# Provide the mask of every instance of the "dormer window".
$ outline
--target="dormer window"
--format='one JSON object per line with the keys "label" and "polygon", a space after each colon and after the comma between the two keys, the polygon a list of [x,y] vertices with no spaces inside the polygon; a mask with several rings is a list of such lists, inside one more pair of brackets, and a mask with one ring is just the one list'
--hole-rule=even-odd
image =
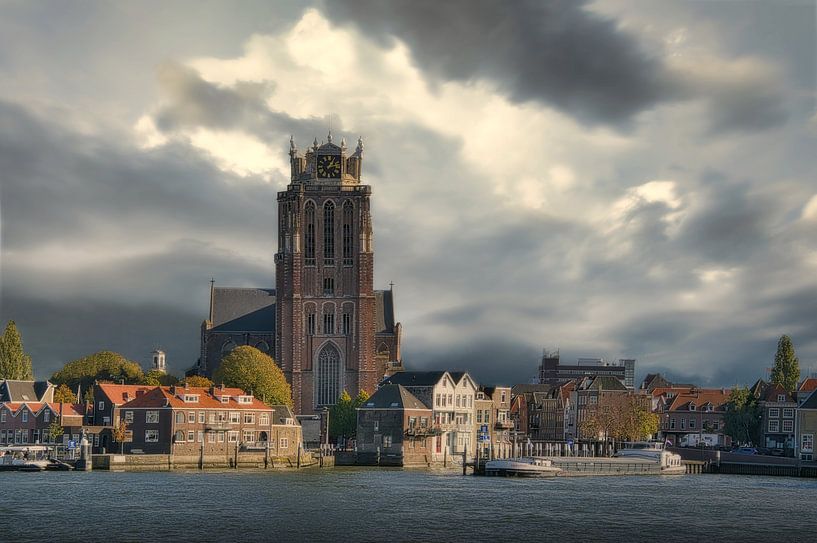
{"label": "dormer window", "polygon": [[199,395],[197,394],[185,394],[182,400],[186,403],[198,403],[199,401]]}
{"label": "dormer window", "polygon": [[284,424],[287,425],[294,425],[294,419],[290,418],[285,418],[284,420]]}
{"label": "dormer window", "polygon": [[238,396],[238,403],[241,404],[251,404],[253,400],[253,396],[249,395],[240,395],[242,396]]}
{"label": "dormer window", "polygon": [[689,410],[692,411],[696,411],[696,405],[694,403],[690,403]]}
{"label": "dormer window", "polygon": [[229,403],[229,396],[221,396],[220,398],[221,404],[222,402],[224,404]]}
{"label": "dormer window", "polygon": [[777,402],[780,403],[784,403],[786,400],[786,398],[784,394],[778,394],[777,398]]}

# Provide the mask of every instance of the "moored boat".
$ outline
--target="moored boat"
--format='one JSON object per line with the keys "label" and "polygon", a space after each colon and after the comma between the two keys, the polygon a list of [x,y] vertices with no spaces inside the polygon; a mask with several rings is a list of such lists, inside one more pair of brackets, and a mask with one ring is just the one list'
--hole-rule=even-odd
{"label": "moored boat", "polygon": [[551,477],[557,475],[562,469],[553,466],[550,460],[538,457],[523,457],[519,458],[498,459],[486,462],[485,467],[485,475],[508,476],[531,477]]}
{"label": "moored boat", "polygon": [[14,446],[0,447],[0,470],[9,471],[42,471],[48,468],[50,463],[48,456],[50,450],[47,446]]}
{"label": "moored boat", "polygon": [[669,452],[664,449],[664,443],[660,442],[645,442],[638,442],[626,443],[624,448],[620,449],[615,456],[622,458],[644,459],[655,462],[659,465],[661,474],[682,474],[686,473],[686,467],[682,463],[680,455]]}

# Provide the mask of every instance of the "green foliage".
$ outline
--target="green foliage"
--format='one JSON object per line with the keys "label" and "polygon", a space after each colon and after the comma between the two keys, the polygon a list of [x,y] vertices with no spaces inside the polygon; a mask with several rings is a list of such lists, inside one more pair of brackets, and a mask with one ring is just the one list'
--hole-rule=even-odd
{"label": "green foliage", "polygon": [[48,430],[48,434],[52,442],[56,442],[59,441],[64,433],[64,429],[57,420],[54,420],[49,426]]}
{"label": "green foliage", "polygon": [[293,405],[290,386],[287,382],[283,373],[271,357],[251,346],[240,346],[224,357],[214,376],[215,383],[222,383],[227,386],[240,388],[269,404],[278,404]]}
{"label": "green foliage", "polygon": [[349,438],[354,438],[356,435],[357,421],[357,408],[359,407],[369,399],[369,394],[362,390],[353,401],[348,392],[344,390],[336,404],[330,408],[330,417],[329,421],[330,431],[330,440],[336,440],[340,437]]}
{"label": "green foliage", "polygon": [[203,376],[194,375],[192,376],[188,376],[181,380],[179,384],[183,386],[186,385],[192,387],[200,387],[209,388],[214,385],[213,381]]}
{"label": "green foliage", "polygon": [[179,379],[174,376],[158,370],[151,370],[145,374],[141,384],[153,386],[171,386],[179,383]]}
{"label": "green foliage", "polygon": [[796,390],[800,376],[799,362],[797,357],[790,337],[784,334],[779,340],[775,357],[774,364],[771,375],[771,381],[773,384],[780,385],[788,392],[792,393]]}
{"label": "green foliage", "polygon": [[84,390],[89,390],[95,381],[109,381],[118,383],[123,380],[127,384],[138,384],[143,381],[144,375],[138,363],[130,361],[120,354],[108,351],[102,351],[68,363],[60,370],[53,374],[51,381],[56,384],[66,384],[73,390],[80,384]]}
{"label": "green foliage", "polygon": [[33,380],[33,372],[31,358],[24,351],[21,337],[14,321],[9,321],[2,336],[0,336],[0,379],[27,380]]}
{"label": "green foliage", "polygon": [[58,386],[54,393],[54,401],[58,403],[77,403],[77,399],[76,395],[67,385],[63,383]]}
{"label": "green foliage", "polygon": [[762,412],[757,403],[757,398],[745,387],[737,387],[732,390],[724,417],[724,433],[732,438],[736,444],[752,444],[760,442],[760,436]]}

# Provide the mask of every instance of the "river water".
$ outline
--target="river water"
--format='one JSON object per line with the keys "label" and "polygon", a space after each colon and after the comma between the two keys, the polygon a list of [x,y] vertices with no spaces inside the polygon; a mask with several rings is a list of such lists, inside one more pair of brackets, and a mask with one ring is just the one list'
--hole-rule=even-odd
{"label": "river water", "polygon": [[446,472],[375,469],[339,468],[296,472],[228,471],[214,472],[132,473],[92,472],[0,473],[0,542],[39,541],[301,541],[619,541],[817,541],[817,480],[727,475],[602,477],[577,477],[533,480],[475,477]]}

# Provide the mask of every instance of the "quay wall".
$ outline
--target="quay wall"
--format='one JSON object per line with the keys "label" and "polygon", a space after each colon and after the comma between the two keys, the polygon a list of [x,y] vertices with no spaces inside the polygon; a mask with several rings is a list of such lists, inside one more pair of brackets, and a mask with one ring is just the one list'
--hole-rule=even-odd
{"label": "quay wall", "polygon": [[[93,469],[98,470],[121,471],[159,471],[213,469],[265,469],[298,468],[298,459],[295,455],[283,457],[266,457],[264,453],[254,453],[240,452],[228,458],[224,455],[212,456],[187,455],[148,454],[142,455],[130,454],[126,455],[108,454],[103,455],[99,454],[93,456]],[[301,468],[317,464],[311,454],[301,454]]]}

